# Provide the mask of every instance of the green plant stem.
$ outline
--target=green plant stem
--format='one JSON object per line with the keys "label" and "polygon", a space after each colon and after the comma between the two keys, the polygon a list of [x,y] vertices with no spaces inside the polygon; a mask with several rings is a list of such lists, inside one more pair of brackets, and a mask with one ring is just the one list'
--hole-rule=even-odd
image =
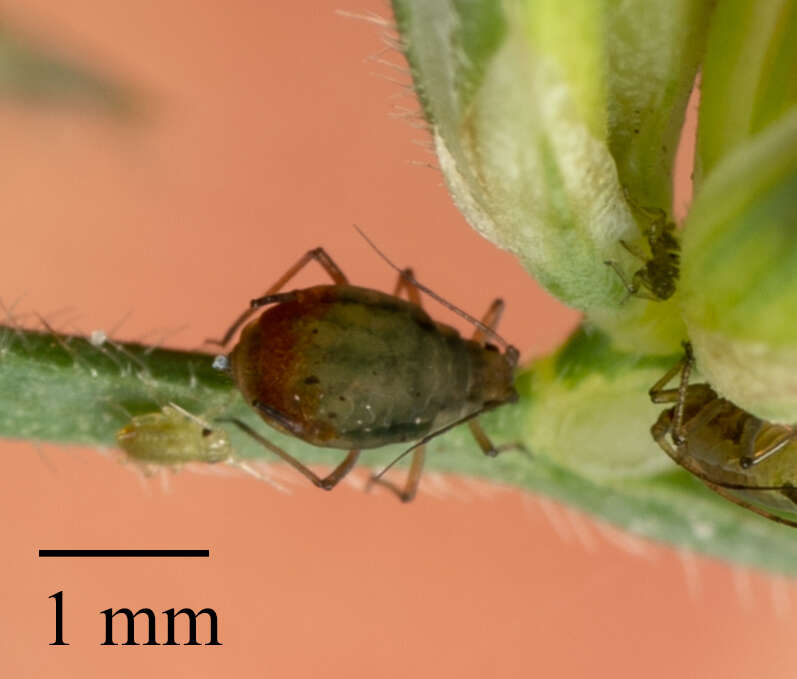
{"label": "green plant stem", "polygon": [[[270,439],[305,462],[331,465],[340,459],[341,451],[314,448],[270,429],[242,401],[229,377],[212,369],[213,355],[110,342],[95,347],[87,338],[7,328],[0,329],[0,436],[102,447],[115,447],[115,432],[135,414],[155,411],[171,400],[195,413],[242,417]],[[547,450],[533,450],[532,458],[513,450],[491,460],[480,454],[466,427],[461,427],[431,442],[427,465],[432,470],[485,479],[544,494],[580,508],[597,517],[641,535],[742,563],[785,573],[797,573],[797,531],[768,522],[717,497],[683,471],[675,469],[644,478],[595,481],[552,461]],[[485,427],[496,442],[525,441],[533,448],[535,439],[528,426],[540,386],[535,384],[537,371],[534,365],[518,377],[519,404],[502,407],[484,417]],[[238,456],[269,459],[273,455],[245,436],[231,429],[229,434]],[[364,463],[378,469],[402,451],[403,446],[391,446],[364,454]],[[602,352],[600,360],[628,362],[628,356]],[[592,345],[583,348],[584,356],[599,354]],[[584,342],[579,336],[562,351],[573,353],[574,341]],[[611,407],[611,403],[596,403],[596,408]]]}

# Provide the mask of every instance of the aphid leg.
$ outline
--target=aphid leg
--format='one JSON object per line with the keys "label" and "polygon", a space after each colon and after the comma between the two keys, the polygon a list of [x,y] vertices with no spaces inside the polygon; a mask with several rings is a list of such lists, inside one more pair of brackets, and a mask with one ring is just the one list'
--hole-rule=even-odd
{"label": "aphid leg", "polygon": [[667,454],[674,461],[681,466],[685,466],[682,461],[683,455],[681,449],[674,447],[667,437],[671,433],[672,423],[672,418],[669,410],[663,412],[651,428],[651,435],[654,440]]}
{"label": "aphid leg", "polygon": [[257,479],[270,485],[281,492],[287,493],[288,489],[275,481],[265,476],[252,467],[245,461],[236,458],[232,458],[226,461],[226,464],[243,472]]}
{"label": "aphid leg", "polygon": [[624,186],[623,189],[626,202],[627,202],[632,209],[648,218],[651,222],[658,223],[663,223],[667,221],[667,214],[663,209],[656,207],[645,207],[640,205],[632,198],[628,188]]}
{"label": "aphid leg", "polygon": [[621,303],[625,303],[633,295],[638,291],[638,286],[628,282],[618,263],[613,260],[604,260],[604,264],[612,268],[620,279],[627,291],[627,295],[623,299]]}
{"label": "aphid leg", "polygon": [[[482,325],[490,330],[495,331],[505,308],[505,303],[500,297],[493,301],[481,320]],[[485,337],[486,333],[481,328],[477,326],[471,340],[484,344],[486,340]]]}
{"label": "aphid leg", "polygon": [[[313,260],[317,261],[332,279],[334,284],[339,285],[347,284],[348,280],[341,270],[323,248],[318,247],[307,252],[262,295],[260,299],[276,294],[302,269]],[[220,340],[209,339],[205,341],[222,346],[226,346],[236,332],[250,317],[257,310],[250,305],[231,325]]]}
{"label": "aphid leg", "polygon": [[654,301],[661,301],[661,298],[650,291],[651,284],[647,275],[647,271],[643,268],[635,273],[632,279],[632,286],[634,290],[632,294],[639,298]]}
{"label": "aphid leg", "polygon": [[358,232],[374,250],[390,267],[399,272],[402,277],[409,279],[413,286],[431,297],[444,306],[470,323],[488,334],[503,347],[505,348],[507,355],[516,356],[517,352],[516,348],[509,344],[491,328],[486,327],[482,322],[476,319],[466,312],[438,295],[432,290],[424,285],[412,276],[411,278],[407,273],[408,270],[402,270],[389,259],[365,234],[360,228],[355,225],[353,226]]}
{"label": "aphid leg", "polygon": [[632,255],[638,259],[643,262],[648,262],[648,257],[640,249],[624,240],[621,239],[619,242],[622,247]]}
{"label": "aphid leg", "polygon": [[772,441],[762,448],[755,450],[755,439],[758,437],[750,437],[748,444],[748,450],[751,452],[740,459],[740,464],[743,469],[747,469],[767,459],[781,450],[791,442],[797,435],[797,431],[791,427],[784,426],[783,432]]}
{"label": "aphid leg", "polygon": [[495,446],[484,431],[477,419],[471,419],[468,423],[471,432],[483,453],[489,457],[496,457],[498,454],[507,450],[518,450],[531,458],[531,454],[525,444],[518,442],[507,443]]}
{"label": "aphid leg", "polygon": [[422,302],[419,290],[414,283],[414,271],[410,268],[406,268],[400,271],[392,296],[399,296],[402,291],[406,291],[407,297],[409,301],[418,306],[422,306]]}
{"label": "aphid leg", "polygon": [[[687,425],[690,430],[696,431],[708,425],[726,408],[727,404],[720,400],[715,400],[705,406],[701,409],[698,414],[689,420],[683,423],[683,429],[686,429]],[[676,441],[677,444],[683,443],[683,440]]]}
{"label": "aphid leg", "polygon": [[[477,443],[484,454],[490,457],[494,457],[505,450],[516,449],[530,455],[525,445],[518,442],[503,444],[496,447],[484,431],[478,420],[474,418],[468,421],[469,428]],[[505,303],[500,297],[493,301],[481,320],[482,325],[491,330],[495,330],[505,309]],[[486,334],[481,328],[477,327],[471,339],[484,345],[486,339]]]}
{"label": "aphid leg", "polygon": [[244,422],[236,418],[220,418],[216,421],[224,421],[232,423],[266,448],[277,455],[307,478],[317,487],[330,491],[344,477],[349,473],[354,466],[360,454],[360,450],[351,450],[344,459],[331,473],[324,477],[320,477],[307,467],[292,456],[265,438]]}
{"label": "aphid leg", "polygon": [[[651,401],[655,403],[676,403],[675,415],[668,428],[674,442],[678,446],[684,442],[685,438],[683,432],[683,415],[686,398],[689,387],[689,378],[693,363],[693,358],[690,343],[684,343],[685,356],[665,373],[649,390]],[[666,389],[665,386],[680,372],[681,377],[679,387]],[[658,440],[653,432],[654,439]]]}
{"label": "aphid leg", "polygon": [[369,479],[365,490],[368,491],[375,484],[383,486],[394,492],[402,502],[410,502],[415,496],[418,489],[425,461],[425,445],[421,445],[414,449],[408,474],[403,489],[396,484],[377,475],[372,475]]}
{"label": "aphid leg", "polygon": [[678,391],[678,399],[676,404],[672,435],[673,440],[677,445],[681,445],[685,440],[683,425],[683,417],[687,393],[689,386],[689,380],[694,361],[691,346],[688,342],[684,342],[684,348],[685,352]]}
{"label": "aphid leg", "polygon": [[[623,285],[627,291],[627,296],[620,302],[624,304],[632,296],[655,301],[660,301],[659,297],[643,289],[650,287],[646,277],[644,269],[638,271],[633,275],[630,284],[616,261],[610,260],[605,260],[604,264],[611,267],[619,277]],[[624,241],[619,241],[634,254],[638,254],[629,247]]]}
{"label": "aphid leg", "polygon": [[683,370],[686,359],[685,357],[669,369],[666,374],[655,383],[649,390],[649,395],[653,403],[672,403],[679,401],[680,392],[680,388],[675,388],[665,389],[664,387],[679,373]]}

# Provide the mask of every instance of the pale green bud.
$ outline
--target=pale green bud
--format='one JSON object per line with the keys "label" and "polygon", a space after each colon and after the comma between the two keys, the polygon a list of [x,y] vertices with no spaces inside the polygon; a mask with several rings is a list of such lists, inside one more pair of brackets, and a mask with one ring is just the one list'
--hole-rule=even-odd
{"label": "pale green bud", "polygon": [[582,327],[573,334],[565,345],[553,356],[539,360],[531,366],[532,377],[525,438],[530,448],[583,477],[599,482],[647,477],[672,467],[672,463],[651,437],[650,429],[662,410],[662,405],[651,403],[648,390],[679,359],[680,355],[660,356],[645,356],[635,352],[619,350],[607,335],[597,330]]}
{"label": "pale green bud", "polygon": [[701,372],[720,394],[761,418],[792,423],[797,421],[797,107],[763,131],[738,145],[716,165],[703,184],[689,215],[683,239],[681,290],[684,317]]}
{"label": "pale green bud", "polygon": [[566,303],[581,309],[624,309],[625,290],[619,278],[604,262],[611,259],[631,275],[641,263],[620,246],[620,240],[644,246],[636,218],[625,201],[624,187],[639,205],[669,209],[672,161],[682,121],[683,111],[701,51],[709,2],[705,0],[623,1],[485,0],[393,0],[396,19],[444,175],[455,201],[471,225],[492,241],[514,252],[543,286]]}
{"label": "pale green bud", "polygon": [[793,0],[722,0],[713,13],[702,71],[700,118],[695,178],[697,186],[724,156],[788,112],[797,102],[797,39],[797,3]]}

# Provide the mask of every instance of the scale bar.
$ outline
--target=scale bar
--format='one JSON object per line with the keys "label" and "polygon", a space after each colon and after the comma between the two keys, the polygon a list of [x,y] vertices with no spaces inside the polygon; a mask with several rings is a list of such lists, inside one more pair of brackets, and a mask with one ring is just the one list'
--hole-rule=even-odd
{"label": "scale bar", "polygon": [[205,557],[209,557],[209,549],[38,549],[38,557],[45,557]]}

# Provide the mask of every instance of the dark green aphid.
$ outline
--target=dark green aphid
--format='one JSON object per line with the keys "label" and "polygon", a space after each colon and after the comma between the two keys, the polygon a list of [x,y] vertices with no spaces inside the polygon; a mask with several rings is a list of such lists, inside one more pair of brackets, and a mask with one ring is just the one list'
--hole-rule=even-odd
{"label": "dark green aphid", "polygon": [[[797,513],[797,427],[773,423],[762,420],[722,398],[707,383],[689,385],[689,377],[693,363],[691,348],[687,343],[685,357],[662,377],[650,390],[651,399],[657,403],[675,403],[675,406],[663,411],[651,430],[654,439],[674,461],[702,480],[708,487],[733,502],[776,522],[797,527],[797,520],[788,519],[772,512]],[[664,388],[679,372],[681,377],[680,387],[668,389]]]}
{"label": "dark green aphid", "polygon": [[650,252],[650,257],[622,239],[619,243],[630,253],[643,262],[643,266],[635,272],[629,282],[617,262],[609,260],[606,264],[612,267],[621,279],[629,294],[657,301],[669,299],[675,292],[679,276],[680,254],[680,245],[676,235],[674,222],[668,221],[666,213],[659,208],[642,208],[635,206],[629,199],[630,204],[651,220],[646,234]]}
{"label": "dark green aphid", "polygon": [[[424,444],[439,434],[467,421],[483,452],[492,456],[498,453],[475,419],[479,414],[518,399],[513,384],[518,352],[494,332],[505,304],[497,299],[480,322],[442,300],[415,280],[410,269],[401,270],[393,295],[352,285],[322,247],[309,251],[235,321],[218,344],[226,345],[257,308],[268,307],[258,318],[246,325],[228,357],[220,357],[214,365],[229,372],[246,400],[269,425],[317,446],[350,450],[342,462],[323,478],[239,420],[229,420],[287,462],[319,487],[330,491],[354,466],[362,450],[400,442],[417,442],[406,452],[414,452],[408,478],[401,490],[377,475],[371,479],[389,487],[405,502],[415,497],[425,457]],[[477,329],[471,340],[463,339],[455,329],[433,321],[421,307],[420,290],[427,292],[474,323]],[[334,283],[281,293],[288,281],[310,261],[318,261]],[[489,337],[504,346],[503,352],[485,340]],[[398,298],[403,291],[408,299]]]}

